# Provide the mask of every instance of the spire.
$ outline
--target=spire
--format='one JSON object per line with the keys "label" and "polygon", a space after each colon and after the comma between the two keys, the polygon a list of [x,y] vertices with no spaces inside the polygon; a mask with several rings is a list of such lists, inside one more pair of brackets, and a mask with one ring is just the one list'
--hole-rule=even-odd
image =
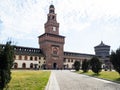
{"label": "spire", "polygon": [[109,47],[110,47],[110,46],[103,43],[103,41],[100,41],[102,42],[98,45],[94,47],[96,48],[97,47],[105,47],[103,46],[107,47],[105,46]]}
{"label": "spire", "polygon": [[101,45],[104,45],[103,41],[101,41]]}

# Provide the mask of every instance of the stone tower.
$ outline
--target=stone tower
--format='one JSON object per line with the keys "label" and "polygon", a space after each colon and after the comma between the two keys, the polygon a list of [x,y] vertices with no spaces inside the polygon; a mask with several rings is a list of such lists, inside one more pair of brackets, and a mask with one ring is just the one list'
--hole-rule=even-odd
{"label": "stone tower", "polygon": [[63,62],[64,46],[64,38],[66,37],[59,35],[59,22],[58,24],[57,19],[56,17],[54,5],[50,5],[49,10],[49,12],[47,16],[47,21],[44,25],[45,31],[46,32],[38,37],[39,39],[39,46],[40,48],[43,52],[46,57],[46,68],[49,69],[58,69],[63,68]]}
{"label": "stone tower", "polygon": [[104,67],[106,67],[106,66],[110,68],[111,65],[110,60],[110,46],[109,45],[105,45],[102,40],[101,43],[98,45],[94,47],[95,51],[95,54],[98,58],[99,56],[99,58],[102,62],[104,65],[105,63]]}
{"label": "stone tower", "polygon": [[109,45],[105,45],[102,40],[101,43],[99,45],[94,47],[95,51],[95,55],[99,57],[100,58],[108,58],[110,54],[109,51],[110,53],[110,46]]}

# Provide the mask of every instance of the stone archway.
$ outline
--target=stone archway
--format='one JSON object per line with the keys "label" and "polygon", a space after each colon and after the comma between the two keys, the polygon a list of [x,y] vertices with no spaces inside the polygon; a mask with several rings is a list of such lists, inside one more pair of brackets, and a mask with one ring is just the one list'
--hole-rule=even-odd
{"label": "stone archway", "polygon": [[31,63],[30,66],[31,70],[33,67],[33,63]]}
{"label": "stone archway", "polygon": [[23,69],[27,68],[26,67],[26,63],[23,63],[22,66]]}
{"label": "stone archway", "polygon": [[18,64],[16,63],[14,63],[14,68],[17,69],[18,68]]}

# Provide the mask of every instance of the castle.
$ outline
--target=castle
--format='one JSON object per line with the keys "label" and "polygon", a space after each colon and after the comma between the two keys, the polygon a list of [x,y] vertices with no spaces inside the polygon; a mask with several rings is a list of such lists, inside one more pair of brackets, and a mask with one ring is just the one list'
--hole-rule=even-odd
{"label": "castle", "polygon": [[[65,36],[60,35],[59,32],[59,23],[57,21],[57,17],[55,12],[55,8],[54,5],[50,5],[49,8],[49,12],[47,16],[47,21],[44,25],[45,31],[46,32],[38,37],[39,44],[39,48],[33,48],[29,47],[17,46],[14,47],[15,55],[15,59],[14,63],[13,68],[18,69],[72,69],[73,67],[73,65],[76,60],[81,62],[82,63],[86,58],[86,60],[90,60],[92,57],[96,55],[97,56],[101,59],[104,64],[109,64],[109,56],[110,46],[106,45],[102,42],[101,43],[101,44],[95,47],[95,55],[91,54],[87,54],[71,52],[65,52],[64,49],[65,40]],[[0,45],[3,49],[4,47],[4,45],[2,44]]]}

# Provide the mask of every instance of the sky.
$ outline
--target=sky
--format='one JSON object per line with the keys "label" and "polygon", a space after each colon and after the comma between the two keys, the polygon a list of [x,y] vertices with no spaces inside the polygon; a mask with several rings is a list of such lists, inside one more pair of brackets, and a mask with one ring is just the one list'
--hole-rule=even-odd
{"label": "sky", "polygon": [[15,45],[29,47],[39,48],[38,40],[38,36],[42,35],[44,32],[44,24],[46,23],[47,19],[47,15],[49,11],[49,7],[52,3],[55,7],[55,12],[57,15],[57,20],[60,24],[59,30],[60,34],[66,37],[64,47],[64,51],[76,52],[81,53],[94,54],[94,47],[98,45],[103,41],[106,45],[110,45],[111,47],[111,51],[114,50],[118,49],[120,46],[120,4],[120,0],[52,0],[4,0],[0,0],[0,43],[5,43],[7,42],[5,41],[12,40]]}

